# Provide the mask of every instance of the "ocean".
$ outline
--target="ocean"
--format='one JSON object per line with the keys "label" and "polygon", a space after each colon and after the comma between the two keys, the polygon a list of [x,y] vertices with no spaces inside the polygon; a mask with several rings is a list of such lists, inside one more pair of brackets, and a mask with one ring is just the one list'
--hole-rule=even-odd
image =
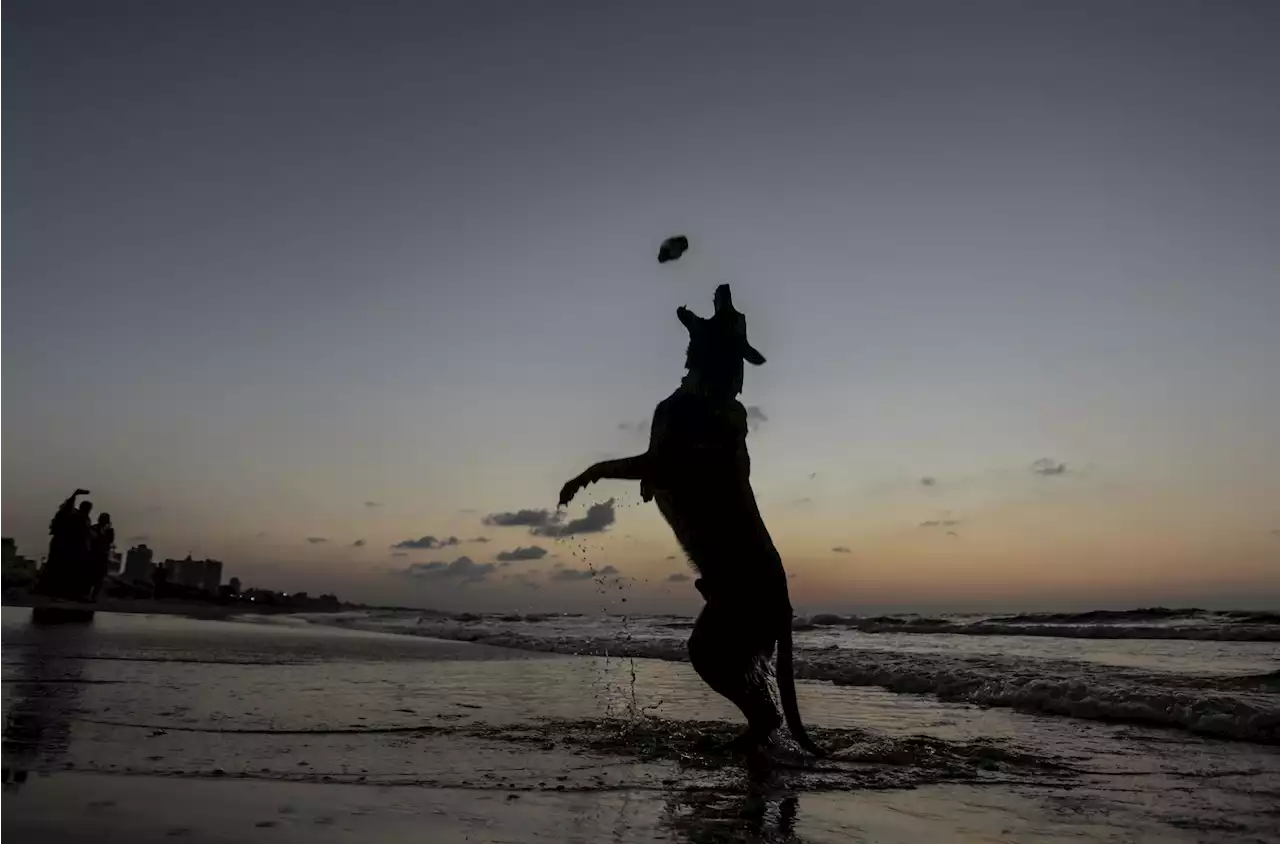
{"label": "ocean", "polygon": [[[134,841],[180,834],[191,840],[250,840],[266,834],[309,840],[407,839],[430,829],[428,840],[1080,841],[1280,841],[1280,618],[1267,614],[1158,610],[1060,615],[797,618],[795,635],[800,709],[816,740],[834,752],[828,761],[786,756],[772,771],[747,770],[715,743],[741,727],[740,714],[705,687],[683,659],[692,619],[674,616],[445,614],[379,610],[291,616],[246,615],[223,621],[100,612],[90,625],[32,626],[29,609],[3,609],[5,831],[72,841],[91,823]],[[79,799],[84,817],[51,809]]]}

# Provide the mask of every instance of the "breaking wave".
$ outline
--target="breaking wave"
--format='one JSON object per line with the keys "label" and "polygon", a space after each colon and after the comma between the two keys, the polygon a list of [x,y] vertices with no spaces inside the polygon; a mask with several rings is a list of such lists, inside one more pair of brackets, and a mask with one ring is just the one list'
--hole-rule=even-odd
{"label": "breaking wave", "polygon": [[1166,616],[1143,616],[1137,614],[1155,612],[1151,610],[1117,612],[1110,616],[1097,614],[1110,612],[1097,610],[1093,613],[1024,615],[965,622],[959,622],[940,618],[887,616],[865,617],[824,614],[796,620],[795,628],[842,627],[868,633],[942,633],[977,636],[1026,636],[1103,639],[1172,639],[1176,640],[1280,642],[1280,624],[1267,620],[1273,613],[1251,613],[1246,616],[1231,618],[1225,622],[1168,624],[1134,624],[1129,622],[1160,618],[1185,622],[1204,616],[1173,614]]}
{"label": "breaking wave", "polygon": [[[1265,744],[1280,744],[1280,671],[1227,674],[1158,671],[1070,659],[969,653],[867,648],[848,643],[825,644],[797,639],[795,659],[796,678],[850,686],[872,686],[900,693],[933,695],[944,701],[1010,708],[1029,713],[1177,729],[1207,736]],[[635,619],[623,630],[579,617],[568,623],[564,617],[394,615],[372,613],[365,616],[314,620],[345,626],[547,653],[687,661],[683,629],[690,622],[672,617]],[[820,628],[822,616],[808,622]]]}

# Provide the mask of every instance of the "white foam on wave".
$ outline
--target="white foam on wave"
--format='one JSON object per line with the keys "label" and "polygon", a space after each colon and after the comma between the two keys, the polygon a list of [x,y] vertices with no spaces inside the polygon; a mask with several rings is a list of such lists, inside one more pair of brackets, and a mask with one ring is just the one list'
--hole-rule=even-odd
{"label": "white foam on wave", "polygon": [[[948,701],[1009,708],[1044,715],[1121,722],[1178,729],[1209,736],[1267,744],[1280,744],[1280,694],[1276,693],[1275,675],[1239,676],[1190,676],[1071,661],[1004,656],[854,649],[831,645],[824,648],[796,647],[795,669],[798,679],[856,686],[874,686],[900,693],[929,694]],[[625,637],[599,623],[589,629],[570,631],[530,620],[504,620],[469,616],[465,620],[435,617],[364,617],[331,618],[327,623],[538,652],[687,661],[683,635],[663,635],[660,625],[636,626]]]}
{"label": "white foam on wave", "polygon": [[1149,624],[1106,622],[1088,623],[1084,622],[1020,621],[984,620],[960,623],[936,618],[842,616],[831,614],[822,614],[796,620],[795,625],[799,630],[823,627],[840,627],[867,633],[885,633],[946,634],[980,636],[1029,636],[1059,638],[1117,639],[1280,642],[1280,625],[1258,623],[1194,623],[1180,619],[1169,623]]}

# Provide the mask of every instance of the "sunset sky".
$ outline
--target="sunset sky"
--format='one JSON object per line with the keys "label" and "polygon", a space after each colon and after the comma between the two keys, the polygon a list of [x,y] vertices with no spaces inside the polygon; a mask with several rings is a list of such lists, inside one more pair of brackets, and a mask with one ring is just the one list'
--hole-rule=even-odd
{"label": "sunset sky", "polygon": [[[560,524],[517,511],[553,508],[559,485],[594,460],[643,450],[651,408],[679,383],[686,337],[676,306],[709,314],[714,285],[728,280],[767,365],[749,370],[742,402],[759,409],[750,442],[755,492],[789,571],[797,610],[1060,608],[1165,604],[1280,607],[1280,50],[1280,5],[1265,2],[807,3],[58,2],[27,0],[4,7],[3,529],[30,557],[43,555],[52,511],[79,484],[115,519],[120,548],[143,539],[162,556],[216,556],[246,583],[448,609],[594,609],[626,597],[630,609],[688,611],[698,605],[671,533],[634,483],[601,483],[581,495]],[[680,262],[658,265],[657,244],[679,232],[693,244]],[[590,565],[624,578],[605,587],[581,574]]]}

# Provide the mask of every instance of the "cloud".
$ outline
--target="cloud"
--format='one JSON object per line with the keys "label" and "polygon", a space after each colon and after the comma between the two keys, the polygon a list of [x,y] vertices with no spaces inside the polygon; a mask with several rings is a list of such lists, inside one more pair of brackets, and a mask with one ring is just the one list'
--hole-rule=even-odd
{"label": "cloud", "polygon": [[812,480],[817,478],[815,477],[817,477],[819,473],[815,471],[816,472],[812,472],[808,475],[808,479]]}
{"label": "cloud", "polygon": [[792,506],[801,507],[806,507],[811,505],[814,503],[814,499],[807,496],[795,498],[792,502]]}
{"label": "cloud", "polygon": [[619,570],[610,564],[598,570],[560,568],[552,572],[551,581],[570,582],[588,580],[598,577],[614,576],[619,574]]}
{"label": "cloud", "polygon": [[677,559],[677,555],[670,555],[666,557],[667,562],[668,561],[673,561]]}
{"label": "cloud", "polygon": [[480,582],[486,579],[488,575],[496,570],[497,566],[492,563],[476,563],[468,557],[462,556],[450,562],[435,561],[424,563],[415,563],[402,570],[402,574],[420,580],[455,582],[462,584]]}
{"label": "cloud", "polygon": [[624,421],[617,424],[618,430],[631,434],[647,434],[650,427],[650,423],[646,421],[632,422]]}
{"label": "cloud", "polygon": [[442,539],[429,535],[415,539],[406,539],[389,547],[393,548],[423,550],[421,549],[431,550],[458,545],[460,541],[455,535]]}
{"label": "cloud", "polygon": [[920,485],[927,487],[932,487],[937,485],[937,479],[932,476],[924,476],[919,479]]}
{"label": "cloud", "polygon": [[666,582],[678,583],[690,581],[691,577],[687,573],[679,572],[670,574],[666,579]]}
{"label": "cloud", "polygon": [[845,546],[836,546],[830,549],[832,552],[842,554],[851,554],[851,549]]}
{"label": "cloud", "polygon": [[377,508],[383,505],[379,502],[368,500],[363,502],[363,506],[367,508]]}
{"label": "cloud", "polygon": [[405,557],[409,556],[408,552],[401,551],[391,553],[391,557]]}
{"label": "cloud", "polygon": [[497,560],[503,562],[525,561],[538,560],[545,556],[548,552],[543,548],[535,545],[527,547],[518,547],[513,550],[499,552],[496,556]]}
{"label": "cloud", "polygon": [[136,534],[128,537],[126,541],[130,543],[144,543],[150,540],[150,536],[147,534]]}
{"label": "cloud", "polygon": [[583,517],[571,520],[563,524],[548,524],[532,527],[529,533],[540,536],[557,537],[602,532],[616,522],[615,499],[611,498],[604,502],[591,505]]}
{"label": "cloud", "polygon": [[1033,461],[1030,468],[1033,473],[1042,476],[1056,476],[1065,474],[1067,470],[1066,464],[1046,457]]}
{"label": "cloud", "polygon": [[329,542],[329,539],[325,537],[315,536],[306,537],[306,542],[313,544],[324,544]]}
{"label": "cloud", "polygon": [[955,531],[947,531],[946,535],[952,537],[960,538],[959,537],[960,535]]}
{"label": "cloud", "polygon": [[746,416],[749,429],[754,431],[759,429],[762,424],[768,421],[768,417],[759,406],[746,406]]}
{"label": "cloud", "polygon": [[474,537],[464,540],[469,543],[487,543],[491,541],[490,538],[483,536]]}
{"label": "cloud", "polygon": [[523,526],[536,528],[555,524],[560,520],[560,516],[545,509],[523,509],[515,512],[503,512],[491,513],[483,517],[482,522],[486,526],[509,527]]}
{"label": "cloud", "polygon": [[364,547],[367,542],[363,539],[357,539],[352,543],[352,547]]}
{"label": "cloud", "polygon": [[919,527],[925,528],[944,527],[953,527],[962,523],[957,519],[941,519],[939,520],[927,520],[920,523]]}

